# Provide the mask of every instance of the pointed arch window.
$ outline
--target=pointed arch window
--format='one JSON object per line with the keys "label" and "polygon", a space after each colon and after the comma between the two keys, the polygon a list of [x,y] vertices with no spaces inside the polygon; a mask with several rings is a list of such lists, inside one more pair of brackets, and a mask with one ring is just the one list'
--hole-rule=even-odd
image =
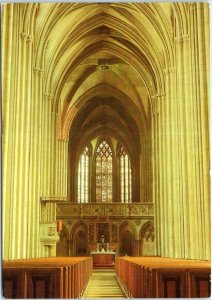
{"label": "pointed arch window", "polygon": [[122,145],[120,148],[120,183],[121,201],[123,203],[128,203],[132,201],[132,187],[131,172],[131,168],[130,159],[127,153],[125,148]]}
{"label": "pointed arch window", "polygon": [[78,165],[78,203],[88,203],[89,187],[89,150],[87,146],[86,146],[83,151],[80,157]]}
{"label": "pointed arch window", "polygon": [[103,140],[98,147],[96,153],[96,201],[99,202],[112,202],[112,184],[113,160],[112,151],[109,145],[106,140]]}

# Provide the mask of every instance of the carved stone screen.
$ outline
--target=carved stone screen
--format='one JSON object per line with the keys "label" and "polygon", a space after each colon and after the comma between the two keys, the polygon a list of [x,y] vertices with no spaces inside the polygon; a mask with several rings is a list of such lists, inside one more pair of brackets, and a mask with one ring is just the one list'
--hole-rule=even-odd
{"label": "carved stone screen", "polygon": [[110,147],[104,139],[98,147],[96,153],[96,201],[99,202],[112,202],[112,151]]}

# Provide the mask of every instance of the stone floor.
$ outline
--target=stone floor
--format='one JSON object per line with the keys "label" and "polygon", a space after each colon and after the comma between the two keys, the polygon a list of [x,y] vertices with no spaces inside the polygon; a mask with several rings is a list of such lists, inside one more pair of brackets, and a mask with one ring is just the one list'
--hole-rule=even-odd
{"label": "stone floor", "polygon": [[97,270],[93,270],[93,274],[92,275],[91,280],[83,296],[83,298],[127,298],[124,292],[118,282],[116,278],[115,271],[112,269],[99,269]]}

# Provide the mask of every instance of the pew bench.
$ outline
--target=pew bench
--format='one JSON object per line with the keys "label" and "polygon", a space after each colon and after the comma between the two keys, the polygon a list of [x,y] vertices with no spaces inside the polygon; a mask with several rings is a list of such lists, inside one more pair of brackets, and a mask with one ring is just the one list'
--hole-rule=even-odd
{"label": "pew bench", "polygon": [[206,261],[201,261],[177,259],[154,257],[147,258],[137,257],[123,257],[116,260],[116,273],[122,283],[128,291],[128,295],[135,298],[182,298],[187,297],[191,298],[202,297],[210,297],[210,262]]}
{"label": "pew bench", "polygon": [[3,295],[7,298],[79,298],[82,294],[88,283],[92,272],[92,259],[89,257],[82,257],[84,258],[75,257],[71,258],[52,257],[50,258],[40,258],[17,260],[3,261]]}

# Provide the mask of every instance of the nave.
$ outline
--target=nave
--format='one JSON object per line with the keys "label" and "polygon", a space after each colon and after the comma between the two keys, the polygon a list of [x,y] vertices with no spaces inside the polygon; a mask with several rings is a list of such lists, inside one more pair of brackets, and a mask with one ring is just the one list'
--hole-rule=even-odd
{"label": "nave", "polygon": [[210,242],[210,201],[209,100],[210,75],[209,64],[210,53],[209,40],[209,4],[198,2],[94,3],[5,3],[2,7],[2,181],[2,213],[3,259],[7,260],[54,256],[89,256],[91,252],[96,250],[103,236],[105,249],[109,246],[118,256],[155,256],[205,260],[209,260],[211,255]]}
{"label": "nave", "polygon": [[[150,2],[75,3],[3,3],[2,8],[2,219],[3,294],[5,298],[49,298],[66,299],[99,296],[101,291],[93,291],[96,284],[110,285],[104,292],[123,296],[116,284],[116,277],[129,298],[198,298],[210,296],[211,233],[209,107],[210,83],[210,3],[196,2]],[[114,268],[114,273],[100,274],[94,267]]]}

